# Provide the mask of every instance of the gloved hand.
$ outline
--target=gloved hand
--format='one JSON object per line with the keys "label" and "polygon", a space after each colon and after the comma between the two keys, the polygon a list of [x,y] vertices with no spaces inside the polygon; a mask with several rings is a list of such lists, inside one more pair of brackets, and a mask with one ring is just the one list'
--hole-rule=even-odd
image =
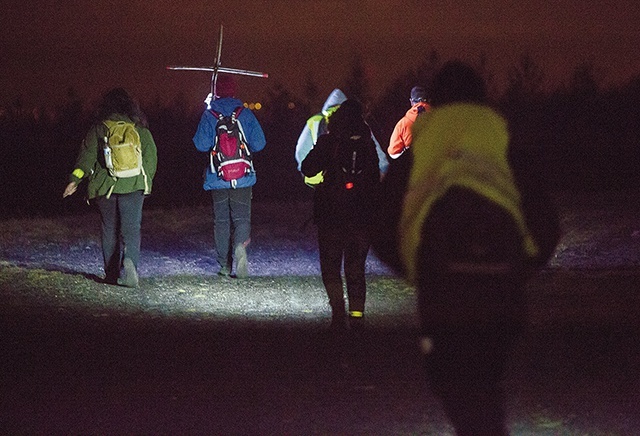
{"label": "gloved hand", "polygon": [[204,102],[206,105],[208,110],[211,109],[211,102],[213,98],[213,97],[212,93],[209,93],[205,99]]}

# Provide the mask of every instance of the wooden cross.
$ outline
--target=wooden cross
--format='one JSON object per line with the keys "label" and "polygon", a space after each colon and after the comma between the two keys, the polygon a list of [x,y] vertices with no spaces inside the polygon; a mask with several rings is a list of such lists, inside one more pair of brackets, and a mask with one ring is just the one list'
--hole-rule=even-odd
{"label": "wooden cross", "polygon": [[221,23],[216,56],[216,58],[213,66],[192,67],[190,66],[167,66],[167,70],[198,71],[212,71],[211,86],[211,97],[215,99],[217,78],[219,73],[233,74],[250,76],[267,78],[268,74],[266,73],[240,69],[221,67],[221,57],[223,34],[223,26]]}

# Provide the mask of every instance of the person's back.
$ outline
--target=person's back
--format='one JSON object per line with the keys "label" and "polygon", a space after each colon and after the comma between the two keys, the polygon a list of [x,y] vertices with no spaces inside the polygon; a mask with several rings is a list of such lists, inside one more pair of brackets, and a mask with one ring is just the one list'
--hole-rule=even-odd
{"label": "person's back", "polygon": [[362,118],[348,114],[348,107],[333,115],[329,133],[320,136],[314,149],[303,162],[301,168],[305,175],[321,172],[324,174],[324,182],[317,186],[315,194],[314,217],[319,226],[326,224],[335,226],[359,224],[372,220],[380,182],[379,162],[375,144],[371,137],[369,128]]}
{"label": "person's back", "polygon": [[421,344],[430,385],[440,399],[457,432],[461,434],[507,434],[503,395],[500,384],[505,372],[506,362],[525,323],[526,313],[523,285],[535,269],[547,261],[558,239],[558,221],[548,197],[535,186],[517,179],[508,159],[510,137],[506,120],[486,104],[486,93],[483,80],[470,66],[456,62],[445,64],[434,78],[432,93],[433,109],[414,124],[414,141],[411,147],[409,171],[396,177],[393,164],[385,182],[398,184],[385,191],[400,209],[387,212],[385,233],[373,243],[376,252],[417,288],[420,314]]}
{"label": "person's back", "polygon": [[84,179],[88,179],[87,198],[97,205],[101,216],[101,234],[105,276],[105,283],[134,287],[138,287],[138,275],[137,270],[140,254],[142,211],[145,196],[151,193],[152,183],[157,167],[157,149],[153,138],[147,126],[145,117],[137,103],[124,88],[114,88],[105,94],[99,107],[94,125],[88,131],[83,141],[75,166],[63,195],[64,198],[75,193],[78,185]]}
{"label": "person's back", "polygon": [[[314,147],[319,138],[324,134],[328,132],[332,115],[340,108],[340,105],[348,99],[341,90],[336,88],[331,93],[323,104],[322,111],[310,117],[305,124],[296,144],[295,155],[298,170],[302,173],[302,163],[308,154]],[[383,176],[388,170],[389,164],[387,158],[378,141],[368,125],[369,135],[375,145],[378,158],[378,163],[379,171]],[[313,188],[321,184],[324,179],[324,173],[320,172],[312,175],[303,175],[305,184]]]}
{"label": "person's back", "polygon": [[218,275],[245,278],[248,274],[248,261],[246,249],[250,242],[252,188],[258,180],[252,164],[248,164],[249,170],[233,171],[228,174],[221,170],[221,160],[212,156],[220,151],[213,147],[218,140],[220,116],[224,118],[236,113],[238,125],[243,137],[242,145],[248,147],[251,154],[261,151],[267,145],[263,130],[252,111],[246,108],[242,109],[243,103],[235,97],[236,83],[232,76],[220,75],[215,88],[215,98],[202,115],[193,142],[198,151],[209,154],[210,162],[205,171],[203,189],[210,192],[212,197],[214,220],[214,238],[218,267]]}
{"label": "person's back", "polygon": [[380,183],[380,174],[377,150],[372,138],[368,125],[364,122],[361,104],[352,100],[346,100],[331,118],[328,133],[319,137],[315,146],[302,162],[301,169],[305,177],[322,172],[325,176],[324,181],[314,190],[314,221],[318,228],[318,243],[322,278],[332,311],[332,327],[341,330],[346,326],[346,314],[341,269],[344,264],[348,302],[348,318],[352,327],[361,326],[364,316],[366,293],[365,264],[370,245],[371,232],[375,227],[374,214],[376,210],[377,190]]}

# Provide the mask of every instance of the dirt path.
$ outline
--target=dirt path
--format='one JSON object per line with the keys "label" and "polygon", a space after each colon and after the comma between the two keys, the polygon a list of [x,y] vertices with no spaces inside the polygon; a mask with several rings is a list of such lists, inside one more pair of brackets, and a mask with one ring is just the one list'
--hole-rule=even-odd
{"label": "dirt path", "polygon": [[[219,279],[213,272],[209,209],[145,212],[141,288],[135,291],[99,283],[100,265],[95,216],[0,222],[0,319],[3,393],[0,414],[2,432],[28,434],[194,434],[452,434],[438,403],[426,388],[415,344],[415,308],[413,292],[372,257],[368,265],[368,328],[362,337],[348,336],[337,342],[325,333],[329,314],[319,274],[313,227],[303,227],[296,216],[309,216],[308,205],[256,205],[250,258],[252,276],[247,280]],[[637,251],[635,196],[609,195],[583,198],[561,197],[565,235],[550,266],[533,280],[528,289],[531,305],[531,324],[514,357],[506,383],[512,434],[557,435],[632,435],[640,428],[640,328],[637,323],[640,307],[640,272]]]}

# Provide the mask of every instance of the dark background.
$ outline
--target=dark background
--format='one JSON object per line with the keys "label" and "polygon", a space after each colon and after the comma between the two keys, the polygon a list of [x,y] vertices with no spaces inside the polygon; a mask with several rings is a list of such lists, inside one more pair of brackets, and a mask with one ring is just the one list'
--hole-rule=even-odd
{"label": "dark background", "polygon": [[[525,55],[509,71],[509,80],[503,93],[492,96],[494,105],[509,119],[512,136],[512,160],[517,164],[527,166],[544,177],[552,191],[583,190],[621,190],[636,189],[640,172],[640,123],[636,112],[640,102],[640,74],[622,84],[605,87],[598,80],[592,64],[585,63],[576,68],[567,84],[559,85],[552,91],[545,91],[542,86],[545,71],[529,56]],[[26,107],[17,100],[0,113],[0,192],[1,216],[23,217],[75,213],[87,207],[81,189],[79,194],[63,200],[61,194],[72,170],[82,140],[93,118],[94,107],[75,88],[69,88],[65,99],[57,105]],[[150,208],[187,206],[208,203],[210,198],[202,189],[202,175],[207,162],[207,156],[196,151],[192,141],[203,107],[179,99],[170,102],[142,105],[158,148],[159,162],[153,192],[145,205]],[[268,146],[254,158],[259,181],[254,189],[255,201],[310,199],[311,191],[301,181],[294,158],[295,144],[307,118],[319,110],[326,96],[310,83],[303,96],[296,95],[280,84],[269,88],[262,110],[254,111],[265,131]],[[408,69],[374,100],[371,84],[361,63],[355,61],[348,75],[337,85],[349,96],[360,98],[367,104],[369,122],[385,150],[394,125],[407,109],[409,91],[414,84],[427,84],[435,71],[445,60],[432,52],[416,69]],[[488,78],[491,72],[483,71]]]}

